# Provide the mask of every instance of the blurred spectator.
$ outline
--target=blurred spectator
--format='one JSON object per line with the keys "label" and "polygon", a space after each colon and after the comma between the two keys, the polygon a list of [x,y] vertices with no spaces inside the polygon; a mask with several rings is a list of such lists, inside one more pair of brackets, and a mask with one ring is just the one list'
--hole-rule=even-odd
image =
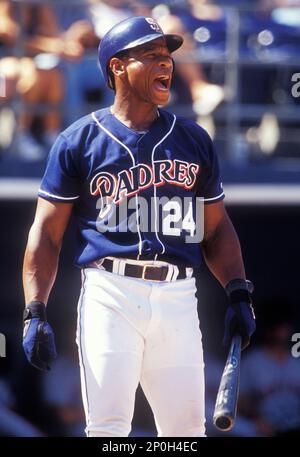
{"label": "blurred spectator", "polygon": [[[79,64],[64,65],[64,68],[68,83],[66,95],[66,99],[67,103],[70,108],[70,114],[67,119],[68,123],[85,114],[92,109],[97,109],[111,104],[113,100],[113,93],[107,87],[99,67],[97,56],[97,47],[103,35],[116,23],[132,15],[132,11],[128,8],[128,2],[123,0],[83,0],[81,7],[81,11],[89,22],[94,34],[94,43],[90,43],[90,47],[94,49],[90,56],[86,54],[84,59]],[[60,5],[56,7],[59,17],[66,18],[65,10],[72,10],[72,5]],[[88,106],[86,111],[85,104],[92,104],[92,107]]]}
{"label": "blurred spectator", "polygon": [[[44,158],[46,151],[43,146],[49,149],[61,128],[61,105],[64,95],[64,85],[63,76],[58,66],[61,58],[75,61],[81,58],[85,49],[95,38],[91,25],[87,22],[81,21],[74,22],[65,32],[60,28],[55,12],[51,5],[43,4],[17,3],[9,1],[2,1],[0,7],[0,13],[3,19],[0,29],[0,41],[7,57],[2,58],[0,62],[1,75],[5,78],[5,94],[0,100],[2,106],[17,100],[17,96],[20,96],[24,106],[19,115],[17,131],[11,149],[18,152],[22,157],[32,160]],[[41,110],[41,122],[38,131],[42,130],[42,135],[33,135],[35,115],[35,110]],[[15,57],[21,53],[22,57]]]}
{"label": "blurred spectator", "polygon": [[[280,116],[279,107],[291,108],[300,101],[293,97],[291,91],[291,75],[299,70],[293,60],[298,58],[300,47],[300,30],[295,21],[284,21],[291,15],[297,18],[298,9],[294,7],[300,6],[300,1],[280,0],[257,0],[257,9],[242,11],[240,15],[240,53],[245,62],[239,69],[240,89],[240,102],[248,104],[259,105],[274,105],[269,107],[265,106],[263,113],[257,110],[256,119],[244,116],[243,125],[246,130],[246,137],[251,148],[249,157],[255,161],[268,159],[275,155],[284,157],[298,155],[298,142],[293,132],[298,122],[297,117]],[[288,9],[289,15],[281,13],[288,7],[294,6]],[[284,65],[285,61],[289,65]]]}
{"label": "blurred spectator", "polygon": [[196,43],[192,34],[193,30],[188,28],[189,20],[196,20],[199,28],[199,21],[203,21],[208,20],[212,22],[218,21],[222,15],[222,10],[216,6],[206,4],[205,0],[199,2],[192,0],[189,0],[190,12],[186,12],[179,15],[179,9],[177,14],[165,14],[157,18],[161,26],[165,33],[180,33],[184,38],[184,43],[177,55],[176,66],[176,72],[180,77],[188,89],[194,112],[198,116],[207,116],[213,112],[216,108],[224,99],[224,88],[217,84],[213,84],[208,81],[201,64],[195,60]]}
{"label": "blurred spectator", "polygon": [[[257,436],[278,436],[299,434],[300,430],[300,367],[299,360],[293,357],[291,353],[291,338],[293,331],[291,321],[284,316],[273,316],[277,312],[275,303],[270,317],[265,323],[264,330],[265,334],[263,344],[242,358],[241,373],[240,398],[239,411],[254,422]],[[282,303],[280,308],[283,312],[284,303]]]}
{"label": "blurred spectator", "polygon": [[5,45],[7,46],[14,45],[20,32],[20,27],[18,23],[13,19],[12,14],[12,2],[3,0],[0,4],[0,15],[1,19],[0,24],[0,46]]}
{"label": "blurred spectator", "polygon": [[95,32],[100,39],[104,36],[105,33],[117,23],[126,18],[132,15],[132,11],[129,7],[130,2],[127,0],[88,0],[90,4],[90,13]]}
{"label": "blurred spectator", "polygon": [[65,104],[67,107],[65,114],[65,123],[69,124],[79,117],[83,116],[92,110],[111,104],[113,100],[113,93],[108,89],[100,71],[97,56],[97,47],[101,38],[115,23],[132,15],[132,11],[128,8],[128,2],[121,0],[83,0],[79,3],[65,2],[57,2],[53,1],[53,6],[60,28],[65,31],[63,35],[64,39],[79,42],[81,46],[81,59],[76,61],[69,59],[63,61],[61,65],[66,81],[65,92]]}

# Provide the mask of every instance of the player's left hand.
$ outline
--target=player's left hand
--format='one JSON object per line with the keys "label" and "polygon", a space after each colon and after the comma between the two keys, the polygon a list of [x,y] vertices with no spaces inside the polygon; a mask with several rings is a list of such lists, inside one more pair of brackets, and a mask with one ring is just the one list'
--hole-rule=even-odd
{"label": "player's left hand", "polygon": [[240,335],[242,339],[241,348],[244,349],[249,345],[251,336],[256,329],[255,317],[250,294],[252,292],[251,287],[253,287],[251,283],[245,280],[236,279],[238,280],[232,280],[225,288],[230,302],[225,315],[225,328],[223,340],[224,345],[229,345],[232,338],[236,333]]}
{"label": "player's left hand", "polygon": [[24,314],[23,346],[28,361],[35,367],[43,371],[47,371],[50,370],[50,364],[57,356],[54,335],[53,331],[49,323],[47,322],[46,317],[45,305],[41,302],[31,302],[25,309]]}

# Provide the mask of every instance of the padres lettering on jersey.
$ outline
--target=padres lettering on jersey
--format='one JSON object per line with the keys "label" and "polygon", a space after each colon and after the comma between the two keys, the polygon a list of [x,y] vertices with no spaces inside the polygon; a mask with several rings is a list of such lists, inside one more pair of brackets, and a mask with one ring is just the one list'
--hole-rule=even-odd
{"label": "padres lettering on jersey", "polygon": [[203,200],[205,204],[215,202],[224,198],[220,180],[218,161],[210,139],[206,132],[194,122],[179,118],[163,110],[159,110],[159,117],[151,126],[148,132],[141,134],[130,129],[123,124],[106,108],[84,117],[67,128],[58,138],[50,152],[46,170],[39,191],[39,196],[50,200],[75,204],[75,213],[80,234],[77,245],[76,262],[81,267],[98,258],[110,256],[145,259],[162,259],[185,266],[199,266],[202,258],[200,244],[192,241],[197,219],[197,199]]}
{"label": "padres lettering on jersey", "polygon": [[119,203],[123,197],[131,196],[150,186],[159,186],[168,183],[179,186],[183,186],[186,190],[192,188],[195,184],[199,165],[192,163],[190,164],[180,160],[160,160],[153,162],[153,168],[146,164],[139,164],[133,167],[120,171],[116,177],[110,173],[104,172],[97,173],[92,180],[90,186],[90,191],[93,196],[98,195],[102,197],[112,197],[115,203]]}

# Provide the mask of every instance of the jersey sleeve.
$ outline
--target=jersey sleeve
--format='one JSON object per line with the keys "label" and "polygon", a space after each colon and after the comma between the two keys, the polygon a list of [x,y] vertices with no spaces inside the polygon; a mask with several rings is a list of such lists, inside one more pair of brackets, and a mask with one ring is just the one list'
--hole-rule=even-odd
{"label": "jersey sleeve", "polygon": [[224,199],[225,196],[223,191],[220,173],[219,160],[212,141],[208,134],[203,130],[203,140],[204,154],[203,165],[200,170],[200,177],[197,192],[197,196],[203,197],[205,204],[215,203]]}
{"label": "jersey sleeve", "polygon": [[48,200],[64,202],[74,202],[79,198],[80,194],[81,182],[80,175],[70,148],[67,139],[61,134],[57,139],[51,149],[49,154],[45,172],[38,192],[38,196]]}

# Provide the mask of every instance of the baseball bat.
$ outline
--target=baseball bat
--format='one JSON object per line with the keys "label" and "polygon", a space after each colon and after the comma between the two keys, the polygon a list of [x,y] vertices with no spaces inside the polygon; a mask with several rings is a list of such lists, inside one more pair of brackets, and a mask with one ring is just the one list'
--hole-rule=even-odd
{"label": "baseball bat", "polygon": [[234,425],[236,415],[239,386],[240,367],[241,349],[241,339],[240,335],[235,335],[232,339],[223,373],[221,379],[216,401],[214,412],[213,421],[214,425],[221,431],[230,431]]}

